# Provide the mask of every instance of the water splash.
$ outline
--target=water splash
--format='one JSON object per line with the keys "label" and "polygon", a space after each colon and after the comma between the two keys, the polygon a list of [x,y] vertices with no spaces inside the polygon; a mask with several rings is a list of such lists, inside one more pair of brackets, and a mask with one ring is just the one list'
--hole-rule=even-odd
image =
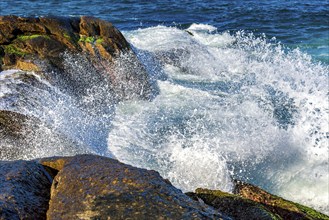
{"label": "water splash", "polygon": [[119,160],[138,166],[158,170],[165,178],[169,178],[175,185],[185,190],[193,190],[197,187],[218,188],[229,192],[232,187],[231,178],[238,178],[258,185],[274,193],[310,206],[327,213],[329,209],[328,138],[328,66],[312,61],[311,57],[297,49],[289,50],[273,39],[269,40],[264,36],[256,37],[252,33],[238,32],[234,34],[216,32],[213,27],[201,25],[193,25],[186,30],[160,26],[127,32],[125,35],[145,60],[158,60],[146,64],[148,69],[160,69],[166,76],[158,79],[159,95],[151,102],[124,102],[119,105],[108,140],[109,148]]}
{"label": "water splash", "polygon": [[[100,60],[91,60],[82,54],[63,53],[63,70],[53,69],[42,73],[26,72],[18,70],[12,70],[1,72],[0,79],[0,109],[18,113],[20,118],[24,118],[24,125],[17,138],[3,136],[0,142],[0,148],[2,152],[0,159],[4,160],[23,159],[60,155],[72,155],[84,153],[91,153],[108,156],[113,156],[107,149],[107,138],[114,112],[116,103],[121,100],[131,99],[146,98],[150,95],[149,83],[145,71],[133,53],[127,52],[119,55],[111,62]],[[25,118],[34,118],[25,123]]]}

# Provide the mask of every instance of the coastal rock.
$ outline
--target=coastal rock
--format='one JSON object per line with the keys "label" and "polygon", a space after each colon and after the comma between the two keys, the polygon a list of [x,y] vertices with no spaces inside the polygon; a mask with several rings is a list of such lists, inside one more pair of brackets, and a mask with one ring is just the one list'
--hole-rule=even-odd
{"label": "coastal rock", "polygon": [[206,205],[202,205],[194,201],[173,186],[168,180],[164,180],[157,172],[133,167],[119,162],[116,160],[98,156],[88,155],[74,156],[76,157],[43,159],[40,161],[43,165],[59,170],[53,182],[51,189],[51,197],[47,214],[47,219],[226,219],[222,215]]}
{"label": "coastal rock", "polygon": [[291,202],[270,194],[255,186],[245,183],[237,182],[234,194],[227,193],[217,190],[197,189],[195,193],[188,193],[184,194],[167,180],[163,179],[156,171],[142,169],[121,163],[117,160],[95,155],[78,155],[70,157],[55,157],[38,159],[34,161],[0,161],[0,219],[131,219],[273,219],[329,219],[329,217],[310,208]]}
{"label": "coastal rock", "polygon": [[103,58],[107,59],[111,58],[121,51],[130,50],[129,45],[122,35],[111,23],[95,18],[83,16],[79,18],[75,17],[66,18],[64,17],[52,17],[26,18],[14,16],[2,16],[0,19],[0,44],[3,49],[4,64],[3,68],[10,68],[15,66],[19,60],[34,63],[33,59],[29,60],[28,58],[37,58],[46,59],[58,66],[59,64],[56,60],[61,58],[61,54],[67,50],[74,53],[85,51],[94,56],[98,55]]}
{"label": "coastal rock", "polygon": [[35,162],[19,160],[21,161],[0,161],[0,220],[37,219],[45,219],[48,208],[48,204],[50,193],[51,179],[43,167],[43,166]]}
{"label": "coastal rock", "polygon": [[273,213],[279,216],[283,219],[314,219],[329,220],[329,216],[323,214],[318,212],[313,209],[291,201],[286,200],[278,196],[273,195],[258,187],[251,184],[245,183],[241,181],[236,181],[235,186],[234,193],[242,197],[261,204]]}
{"label": "coastal rock", "polygon": [[207,204],[217,209],[222,213],[234,219],[248,220],[251,219],[284,219],[329,220],[329,216],[316,211],[314,209],[292,202],[271,194],[260,188],[251,184],[246,183],[239,181],[235,181],[235,187],[233,194],[220,191],[221,190],[198,189],[194,192],[185,193],[196,201],[200,199]]}
{"label": "coastal rock", "polygon": [[33,116],[28,116],[15,112],[3,110],[0,110],[0,158],[3,160],[13,160],[23,158],[42,157],[49,154],[56,155],[63,155],[63,149],[65,149],[65,155],[73,155],[77,152],[81,152],[90,153],[82,143],[72,140],[63,134],[50,128],[49,126]]}
{"label": "coastal rock", "polygon": [[[110,94],[114,102],[124,99],[139,98],[149,98],[150,92],[150,86],[147,74],[143,66],[132,51],[128,43],[120,32],[109,22],[88,16],[76,17],[38,17],[28,18],[13,16],[0,16],[0,70],[17,69],[36,72],[47,80],[52,84],[64,91],[69,92],[77,97],[81,97],[91,90],[96,82],[103,82],[97,86],[106,88],[105,92]],[[124,65],[119,59],[124,59]],[[80,62],[79,66],[74,65]]]}
{"label": "coastal rock", "polygon": [[190,197],[196,200],[201,199],[207,204],[212,206],[217,209],[224,214],[234,219],[245,220],[257,220],[255,219],[271,220],[280,219],[275,215],[265,208],[265,207],[258,203],[241,197],[233,194],[223,192],[219,190],[214,190],[204,189],[198,188],[200,189],[196,189],[195,193],[187,193]]}

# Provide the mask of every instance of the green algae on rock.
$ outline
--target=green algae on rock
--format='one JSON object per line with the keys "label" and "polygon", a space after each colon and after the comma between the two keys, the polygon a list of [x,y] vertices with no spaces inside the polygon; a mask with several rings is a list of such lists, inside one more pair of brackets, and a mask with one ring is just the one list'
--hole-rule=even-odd
{"label": "green algae on rock", "polygon": [[[67,57],[75,57],[76,60],[83,59],[87,66],[90,66],[93,71],[90,75],[96,75],[97,81],[100,77],[111,94],[114,89],[116,94],[112,94],[113,100],[126,99],[133,97],[145,99],[149,99],[151,91],[150,85],[146,71],[144,67],[139,61],[122,34],[109,22],[95,18],[86,16],[76,17],[34,17],[0,16],[0,70],[17,69],[28,71],[34,71],[43,75],[47,75],[47,79],[53,84],[63,90],[72,87],[77,87],[76,76],[71,76],[71,70],[68,70]],[[134,67],[129,68],[126,62],[124,71],[116,70],[115,59],[119,59],[123,56],[131,60],[130,64],[134,63]],[[121,83],[126,83],[128,86],[123,87]],[[88,79],[87,86],[92,80]],[[85,76],[80,79],[88,77]]]}
{"label": "green algae on rock", "polygon": [[239,181],[235,181],[235,186],[234,193],[242,197],[259,203],[263,205],[268,209],[280,216],[284,219],[308,219],[329,220],[329,216],[321,213],[313,209],[291,201],[286,200],[278,196],[273,195],[258,187],[251,184],[246,183]]}
{"label": "green algae on rock", "polygon": [[292,202],[271,194],[256,186],[239,181],[235,181],[235,185],[234,194],[223,192],[219,190],[200,189],[196,189],[195,193],[191,192],[186,194],[195,200],[200,199],[210,206],[212,206],[220,211],[224,214],[235,219],[247,220],[256,219],[271,219],[275,220],[278,219],[282,220],[291,219],[316,220],[329,220],[328,216],[308,207]]}

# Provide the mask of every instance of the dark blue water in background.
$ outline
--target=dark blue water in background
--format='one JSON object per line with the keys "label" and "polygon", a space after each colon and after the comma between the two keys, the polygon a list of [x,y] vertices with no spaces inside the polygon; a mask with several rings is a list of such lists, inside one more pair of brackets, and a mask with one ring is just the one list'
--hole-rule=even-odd
{"label": "dark blue water in background", "polygon": [[227,31],[234,32],[241,30],[253,32],[255,35],[264,33],[269,38],[276,37],[277,40],[292,49],[298,47],[303,51],[308,53],[317,61],[329,63],[329,0],[301,0],[297,1],[275,0],[262,1],[252,0],[238,0],[234,1],[228,0],[217,1],[205,0],[183,1],[163,0],[150,1],[124,0],[107,1],[101,0],[88,1],[86,0],[71,0],[67,1],[57,0],[0,0],[0,15],[7,15],[11,14],[25,16],[56,15],[64,16],[89,15],[104,19],[110,21],[121,30],[130,30],[160,25],[171,26],[175,26],[186,28],[193,23],[209,24],[217,27],[219,32]]}

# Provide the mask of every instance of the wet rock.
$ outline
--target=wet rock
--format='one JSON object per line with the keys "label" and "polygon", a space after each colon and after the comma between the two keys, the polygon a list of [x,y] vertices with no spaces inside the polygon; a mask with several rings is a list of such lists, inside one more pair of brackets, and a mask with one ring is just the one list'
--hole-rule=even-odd
{"label": "wet rock", "polygon": [[185,193],[195,200],[201,200],[207,204],[214,207],[224,214],[235,219],[278,219],[321,220],[329,220],[329,217],[310,208],[284,199],[269,193],[256,186],[239,181],[235,181],[235,188],[233,194],[223,192],[219,190],[198,189],[194,192]]}
{"label": "wet rock", "polygon": [[170,184],[169,180],[164,180],[157,172],[133,167],[119,162],[113,159],[90,155],[81,155],[76,157],[43,159],[40,161],[43,165],[59,170],[53,182],[51,189],[51,197],[47,214],[48,219],[225,219],[223,216],[208,206],[194,201]]}
{"label": "wet rock", "polygon": [[51,179],[45,170],[42,165],[29,161],[0,161],[0,219],[4,220],[29,219],[46,219],[46,213],[48,209],[48,203],[50,196]]}
{"label": "wet rock", "polygon": [[[18,69],[28,71],[34,71],[46,78],[49,82],[58,87],[77,96],[82,96],[93,87],[89,85],[100,81],[104,83],[97,86],[101,87],[108,88],[106,92],[111,93],[115,102],[122,99],[139,98],[149,98],[150,92],[150,86],[147,74],[144,68],[130,48],[128,43],[120,32],[109,22],[101,20],[96,18],[84,16],[80,17],[46,17],[28,18],[13,16],[0,16],[0,70],[13,69]],[[117,60],[123,57],[127,58],[133,66],[127,64],[118,66]],[[71,68],[72,64],[81,61],[86,63],[80,67],[86,70],[74,69]],[[123,85],[127,83],[128,91]],[[82,90],[75,89],[78,88],[85,88]],[[71,59],[72,62],[66,62]]]}
{"label": "wet rock", "polygon": [[34,117],[25,115],[15,112],[4,110],[0,110],[0,158],[3,160],[12,160],[24,158],[30,159],[28,158],[42,157],[46,155],[69,155],[73,155],[79,152],[90,153],[83,144],[73,140],[53,129],[45,123]]}
{"label": "wet rock", "polygon": [[256,202],[241,197],[233,194],[223,192],[219,190],[214,190],[204,189],[196,189],[195,193],[187,193],[190,197],[196,200],[201,199],[207,204],[212,206],[217,209],[224,214],[234,219],[245,220],[253,220],[260,219],[267,220],[278,219],[282,219],[269,211],[262,205]]}
{"label": "wet rock", "polygon": [[[107,58],[115,56],[115,54],[125,50],[130,50],[129,45],[120,32],[109,22],[87,16],[66,18],[64,17],[52,17],[26,18],[14,16],[2,16],[0,19],[0,44],[4,51],[5,62],[3,67],[8,68],[15,65],[18,60],[30,58],[34,58],[47,59],[55,64],[59,64],[55,60],[60,58],[62,53],[68,50],[74,53],[84,51],[88,51],[90,55],[96,56],[96,54],[103,58]],[[102,52],[98,51],[97,47],[93,47],[98,44],[104,49]]]}
{"label": "wet rock", "polygon": [[329,216],[323,214],[318,212],[311,208],[304,206],[300,204],[289,201],[277,196],[273,195],[258,187],[251,184],[245,183],[240,181],[236,181],[235,186],[234,193],[242,197],[261,204],[273,213],[279,216],[283,219],[325,219],[329,220]]}

